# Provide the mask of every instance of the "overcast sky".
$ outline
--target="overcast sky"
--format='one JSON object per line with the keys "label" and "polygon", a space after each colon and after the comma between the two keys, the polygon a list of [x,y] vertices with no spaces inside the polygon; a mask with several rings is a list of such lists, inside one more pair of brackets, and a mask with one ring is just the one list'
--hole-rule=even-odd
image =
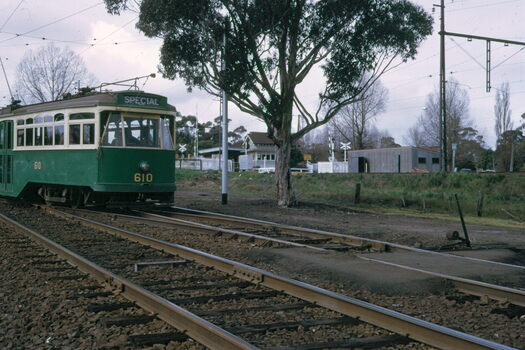
{"label": "overcast sky", "polygon": [[[160,40],[147,38],[135,29],[138,14],[130,12],[117,16],[107,15],[103,3],[95,0],[0,0],[0,56],[4,63],[11,86],[16,82],[16,65],[28,50],[36,50],[52,41],[59,46],[67,46],[81,56],[90,72],[101,82],[110,82],[144,75],[158,71]],[[406,63],[383,76],[382,82],[389,91],[389,99],[386,112],[378,117],[377,124],[379,128],[387,130],[401,144],[408,128],[415,123],[424,106],[427,95],[436,89],[439,79],[439,8],[434,15],[435,25],[434,34],[423,43],[415,60]],[[525,41],[524,24],[525,0],[446,0],[446,31],[520,41]],[[495,142],[493,109],[496,89],[489,93],[485,93],[485,42],[455,38],[446,40],[447,78],[452,76],[468,91],[470,98],[470,115],[478,129],[484,136],[489,146],[494,147]],[[525,109],[525,49],[520,46],[492,43],[492,86],[497,88],[505,81],[510,83],[512,117],[516,125]],[[167,96],[170,102],[183,114],[197,114],[200,122],[210,120],[219,115],[219,103],[214,97],[199,91],[188,93],[182,81],[171,81],[158,77],[148,81],[144,87],[146,91]],[[231,128],[244,124],[249,131],[264,131],[264,125],[253,117],[241,113],[230,103]],[[318,72],[314,72],[313,77],[300,87],[300,94],[308,98],[313,106],[319,89],[316,80],[320,78]],[[10,98],[3,74],[0,78],[0,106],[7,104]],[[438,0],[413,0],[430,12]]]}

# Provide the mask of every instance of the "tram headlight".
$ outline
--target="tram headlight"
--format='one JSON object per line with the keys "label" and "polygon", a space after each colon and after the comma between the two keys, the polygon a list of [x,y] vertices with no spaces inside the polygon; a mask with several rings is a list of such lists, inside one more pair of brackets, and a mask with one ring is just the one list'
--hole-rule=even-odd
{"label": "tram headlight", "polygon": [[147,172],[149,170],[150,166],[148,162],[146,161],[141,161],[139,164],[140,171],[141,170],[145,172]]}

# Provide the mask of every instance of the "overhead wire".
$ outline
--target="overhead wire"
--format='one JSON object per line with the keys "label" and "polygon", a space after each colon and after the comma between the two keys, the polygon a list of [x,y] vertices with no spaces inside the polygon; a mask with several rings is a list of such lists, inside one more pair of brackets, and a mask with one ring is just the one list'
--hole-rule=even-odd
{"label": "overhead wire", "polygon": [[20,0],[18,4],[15,8],[7,18],[0,28],[0,33],[18,9],[20,7],[24,0]]}
{"label": "overhead wire", "polygon": [[508,1],[493,2],[489,4],[480,5],[463,8],[460,8],[447,11],[450,12],[456,12],[473,9],[477,8],[490,7],[499,5],[504,4],[517,2],[521,2],[523,0],[506,0]]}
{"label": "overhead wire", "polygon": [[47,27],[62,21],[70,18],[79,14],[87,11],[91,9],[99,6],[103,4],[104,4],[104,2],[100,2],[96,4],[88,7],[76,12],[69,15],[61,18],[49,23],[30,30],[20,34],[14,34],[15,36],[0,41],[0,43],[6,42],[14,39],[20,36],[23,36],[36,31]]}

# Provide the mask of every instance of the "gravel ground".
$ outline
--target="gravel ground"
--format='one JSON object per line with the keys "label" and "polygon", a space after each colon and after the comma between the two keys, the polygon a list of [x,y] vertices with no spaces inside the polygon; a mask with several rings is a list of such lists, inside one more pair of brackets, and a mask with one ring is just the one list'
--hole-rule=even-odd
{"label": "gravel ground", "polygon": [[[93,298],[81,297],[82,294],[105,291],[102,285],[85,275],[81,279],[61,280],[56,277],[84,275],[82,273],[18,233],[2,225],[0,231],[0,300],[0,349],[137,349],[127,341],[129,335],[150,333],[175,332],[174,328],[159,320],[155,320],[147,324],[122,327],[113,326],[106,328],[102,323],[103,319],[127,315],[145,315],[144,311],[134,307],[124,310],[94,313],[86,310],[87,306],[96,303],[120,303],[129,301],[117,295]],[[155,345],[144,349],[203,349],[192,340],[182,343],[172,342],[167,345]],[[68,269],[63,271],[42,271],[46,269],[62,269]],[[48,264],[39,264],[45,260]]]}
{"label": "gravel ground", "polygon": [[[132,334],[174,331],[161,321],[154,321],[143,326],[113,327],[106,329],[99,325],[103,317],[144,314],[140,309],[129,309],[93,314],[85,311],[87,303],[108,301],[96,299],[76,300],[64,305],[64,311],[55,313],[57,305],[61,305],[60,294],[67,301],[71,301],[63,282],[51,286],[46,275],[38,275],[39,270],[29,273],[21,268],[13,277],[18,281],[23,278],[25,285],[14,283],[10,285],[8,278],[2,279],[2,285],[10,286],[10,290],[17,300],[26,299],[25,290],[18,290],[26,285],[39,286],[38,281],[42,278],[41,288],[36,288],[30,298],[32,305],[26,308],[12,310],[8,308],[3,312],[7,320],[21,319],[20,323],[12,322],[7,325],[0,323],[0,330],[6,330],[6,348],[55,348],[88,349],[97,348],[112,349],[125,349],[132,348],[128,343],[128,336]],[[37,209],[0,203],[0,211],[23,222],[28,226],[54,239],[61,238],[77,250],[87,250],[86,242],[97,235],[93,230],[73,222],[51,217]],[[340,339],[342,333],[347,338],[355,337],[386,335],[388,332],[366,324],[355,326],[320,327],[300,328],[291,332],[278,331],[271,334],[257,334],[246,339],[260,346],[271,345],[289,345],[291,341],[302,343]],[[245,313],[233,314],[226,319],[226,326],[238,326],[282,321],[299,320],[340,317],[337,313],[324,309],[307,309],[300,313],[288,312],[276,313]],[[134,278],[135,282],[156,280],[160,277],[174,276],[173,269],[161,268],[151,268],[135,274],[128,267],[120,270],[125,277]],[[7,238],[1,242],[9,247],[3,251],[2,264],[12,261],[13,257],[20,259],[20,251],[12,240],[13,234],[10,230],[5,230],[4,234]],[[191,349],[200,347],[193,342],[189,341],[181,344],[171,343],[167,346],[155,345],[153,349]],[[46,315],[53,313],[52,326],[46,323],[26,324],[37,315]],[[197,267],[192,277],[204,278],[214,278],[221,273],[208,269],[204,272]],[[427,349],[428,347],[413,343],[408,345],[383,347],[385,349]],[[203,305],[203,310],[231,307],[232,302],[211,304],[208,302]],[[49,310],[40,310],[41,295],[48,295],[53,305]],[[24,329],[31,329],[38,334],[45,333],[43,337],[28,339],[20,336]],[[103,258],[111,251],[97,247],[102,264],[111,265],[111,261]],[[133,253],[155,259],[149,249],[135,249]],[[172,298],[186,297],[189,293],[174,292],[166,294]],[[208,295],[208,291],[191,291],[191,296],[200,295]],[[246,291],[259,291],[259,286],[246,288]],[[283,299],[277,297],[275,303],[291,302]],[[120,248],[121,242],[115,239],[112,244]],[[37,246],[31,245],[31,252],[40,250]],[[78,282],[67,282],[67,288]],[[100,237],[98,242],[105,242],[106,237]],[[21,278],[17,275],[25,271],[26,275]],[[64,232],[68,232],[68,238],[62,237]],[[75,337],[71,340],[70,332]]]}
{"label": "gravel ground", "polygon": [[[374,292],[370,290],[354,289],[351,283],[342,281],[334,282],[330,273],[317,270],[309,271],[300,267],[295,270],[289,260],[277,265],[267,259],[252,259],[258,252],[262,252],[266,249],[256,243],[251,243],[241,240],[233,240],[225,236],[218,236],[168,228],[162,225],[147,224],[127,222],[110,214],[103,216],[93,213],[92,218],[132,231],[144,233],[164,240],[187,246],[231,259],[239,261],[273,272],[379,305],[434,323],[438,324],[496,342],[519,348],[525,348],[525,335],[523,331],[525,324],[524,310],[516,311],[516,316],[511,313],[517,310],[508,304],[466,296],[454,291],[446,284],[442,285],[441,291],[432,294],[402,295],[391,296]],[[510,313],[514,317],[510,317],[497,312]]]}

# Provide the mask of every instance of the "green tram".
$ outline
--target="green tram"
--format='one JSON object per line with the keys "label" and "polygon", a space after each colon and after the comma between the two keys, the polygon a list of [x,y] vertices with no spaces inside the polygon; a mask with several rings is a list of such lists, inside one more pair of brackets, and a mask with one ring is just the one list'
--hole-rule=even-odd
{"label": "green tram", "polygon": [[172,202],[175,189],[175,155],[174,148],[175,108],[167,103],[167,97],[136,91],[119,92],[101,92],[68,99],[13,108],[12,106],[0,109],[0,195],[5,196],[30,198],[39,197],[48,202],[62,203],[74,206],[143,201]]}

